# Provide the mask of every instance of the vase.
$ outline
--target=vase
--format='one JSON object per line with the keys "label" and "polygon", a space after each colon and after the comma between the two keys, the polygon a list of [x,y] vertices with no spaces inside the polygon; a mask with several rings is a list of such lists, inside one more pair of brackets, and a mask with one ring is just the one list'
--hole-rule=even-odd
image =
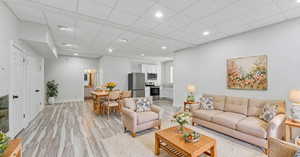
{"label": "vase", "polygon": [[177,130],[179,134],[183,134],[184,132],[184,126],[182,125],[180,125],[176,128],[179,130]]}
{"label": "vase", "polygon": [[49,97],[48,99],[48,103],[51,105],[55,104],[55,97]]}
{"label": "vase", "polygon": [[113,88],[109,87],[108,86],[109,91],[113,91]]}

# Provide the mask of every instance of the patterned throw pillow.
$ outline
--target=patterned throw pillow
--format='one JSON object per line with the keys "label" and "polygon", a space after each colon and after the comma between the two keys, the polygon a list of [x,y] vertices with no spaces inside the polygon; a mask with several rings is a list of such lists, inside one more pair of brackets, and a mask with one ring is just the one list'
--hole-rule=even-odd
{"label": "patterned throw pillow", "polygon": [[136,101],[136,112],[146,112],[151,111],[151,100],[148,98],[137,98]]}
{"label": "patterned throw pillow", "polygon": [[200,109],[205,110],[213,110],[214,109],[213,102],[213,97],[200,97]]}
{"label": "patterned throw pillow", "polygon": [[260,116],[258,117],[261,119],[268,122],[270,121],[277,115],[279,106],[278,104],[266,104],[264,107],[262,112]]}

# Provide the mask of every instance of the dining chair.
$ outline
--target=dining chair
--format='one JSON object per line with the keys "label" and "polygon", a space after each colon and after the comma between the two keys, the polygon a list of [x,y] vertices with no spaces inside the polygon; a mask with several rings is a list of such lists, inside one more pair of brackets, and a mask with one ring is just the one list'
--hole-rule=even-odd
{"label": "dining chair", "polygon": [[121,94],[119,102],[119,107],[120,111],[125,104],[124,100],[127,98],[131,98],[132,96],[132,92],[130,91],[122,91]]}
{"label": "dining chair", "polygon": [[120,110],[119,107],[119,100],[121,93],[120,91],[112,91],[111,93],[110,91],[104,103],[104,114],[106,111],[107,115],[107,120],[109,117],[109,115],[111,111],[115,111],[115,112]]}

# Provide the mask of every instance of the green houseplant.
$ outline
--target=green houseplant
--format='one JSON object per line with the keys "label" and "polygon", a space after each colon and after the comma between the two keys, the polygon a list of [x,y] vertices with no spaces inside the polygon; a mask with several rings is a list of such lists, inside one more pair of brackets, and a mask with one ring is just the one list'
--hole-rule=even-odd
{"label": "green houseplant", "polygon": [[188,112],[180,112],[178,113],[173,116],[174,120],[173,121],[177,122],[179,124],[178,129],[179,133],[183,133],[184,129],[184,125],[189,124],[191,120],[191,114]]}
{"label": "green houseplant", "polygon": [[0,132],[0,156],[2,156],[8,146],[10,138],[4,133],[1,131]]}
{"label": "green houseplant", "polygon": [[55,102],[55,97],[59,96],[58,95],[58,86],[59,84],[54,81],[56,80],[51,80],[53,81],[48,81],[47,84],[47,89],[48,103],[50,104],[54,104]]}

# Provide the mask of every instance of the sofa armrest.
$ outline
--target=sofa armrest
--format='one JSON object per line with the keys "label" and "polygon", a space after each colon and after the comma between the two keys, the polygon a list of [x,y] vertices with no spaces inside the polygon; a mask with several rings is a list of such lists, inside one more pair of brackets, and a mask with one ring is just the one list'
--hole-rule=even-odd
{"label": "sofa armrest", "polygon": [[163,114],[163,108],[162,110],[159,106],[155,105],[151,105],[151,111],[155,112],[155,113],[159,114],[159,120]]}
{"label": "sofa armrest", "polygon": [[268,157],[294,157],[294,155],[300,148],[300,147],[294,144],[283,141],[278,139],[272,138],[268,138]]}
{"label": "sofa armrest", "polygon": [[130,118],[131,120],[136,121],[137,119],[137,113],[127,108],[123,107],[122,110],[122,115],[126,117],[126,118]]}
{"label": "sofa armrest", "polygon": [[286,115],[284,114],[279,114],[275,116],[269,123],[268,130],[267,129],[268,135],[268,137],[274,137],[272,138],[282,139],[284,136],[284,123],[286,119]]}
{"label": "sofa armrest", "polygon": [[192,112],[196,110],[200,109],[200,103],[197,103],[193,104],[189,104],[190,106],[190,112]]}

